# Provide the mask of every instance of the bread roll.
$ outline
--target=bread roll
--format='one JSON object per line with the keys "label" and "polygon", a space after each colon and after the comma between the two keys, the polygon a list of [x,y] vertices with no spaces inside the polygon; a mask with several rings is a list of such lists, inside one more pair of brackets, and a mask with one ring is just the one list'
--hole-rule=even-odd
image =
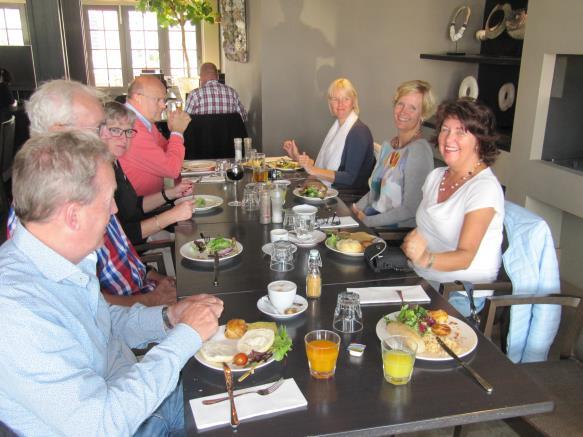
{"label": "bread roll", "polygon": [[272,329],[257,329],[249,330],[237,343],[237,350],[246,354],[250,354],[252,350],[262,353],[268,351],[273,344],[275,335]]}
{"label": "bread roll", "polygon": [[342,252],[349,253],[360,253],[364,252],[363,246],[358,241],[351,239],[338,240],[336,244],[336,249]]}
{"label": "bread roll", "polygon": [[230,339],[238,339],[242,337],[246,333],[247,329],[247,325],[244,319],[232,319],[227,322],[224,335]]}
{"label": "bread roll", "polygon": [[417,343],[417,353],[423,353],[425,350],[425,344],[421,336],[412,328],[400,322],[389,322],[386,326],[387,332],[391,335],[400,335],[406,337],[413,343]]}
{"label": "bread roll", "polygon": [[202,344],[200,351],[201,355],[206,361],[219,363],[226,362],[232,362],[233,358],[238,352],[234,342],[226,341],[209,341]]}
{"label": "bread roll", "polygon": [[426,313],[430,317],[438,323],[447,323],[448,317],[448,316],[447,312],[441,309],[437,309],[439,310],[431,310]]}
{"label": "bread roll", "polygon": [[360,232],[354,232],[350,234],[350,238],[358,241],[362,243],[363,242],[368,242],[373,240],[377,237],[375,236],[362,231],[358,231]]}

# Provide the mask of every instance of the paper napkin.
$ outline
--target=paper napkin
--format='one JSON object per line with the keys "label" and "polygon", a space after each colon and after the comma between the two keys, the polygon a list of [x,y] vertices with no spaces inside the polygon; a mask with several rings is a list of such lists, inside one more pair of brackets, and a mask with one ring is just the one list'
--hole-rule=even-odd
{"label": "paper napkin", "polygon": [[[299,408],[307,406],[307,401],[298,387],[294,379],[290,378],[285,380],[281,387],[274,392],[266,396],[262,396],[255,394],[249,394],[235,398],[235,404],[240,421],[251,418],[275,413]],[[225,393],[189,400],[196,425],[198,430],[201,430],[230,423],[230,404],[228,400],[212,405],[203,405],[202,401],[206,399],[213,399],[228,395]],[[270,386],[272,383],[262,385],[251,388],[256,390]],[[251,389],[241,389],[234,392],[246,391]]]}
{"label": "paper napkin", "polygon": [[[348,216],[341,217],[336,217],[334,220],[334,224],[328,223],[326,218],[318,219],[317,223],[321,230],[322,229],[342,228],[347,227],[357,227],[360,225],[352,217]],[[327,220],[331,221],[331,217]]]}
{"label": "paper napkin", "polygon": [[216,175],[205,175],[207,176],[202,176],[200,183],[221,183],[225,182],[225,180],[224,176]]}
{"label": "paper napkin", "polygon": [[358,293],[360,296],[360,300],[361,304],[399,303],[401,302],[398,294],[395,290],[400,289],[403,294],[403,298],[406,303],[412,302],[419,303],[428,303],[431,301],[429,297],[420,285],[414,285],[416,286],[379,287],[357,288],[348,288],[346,291]]}

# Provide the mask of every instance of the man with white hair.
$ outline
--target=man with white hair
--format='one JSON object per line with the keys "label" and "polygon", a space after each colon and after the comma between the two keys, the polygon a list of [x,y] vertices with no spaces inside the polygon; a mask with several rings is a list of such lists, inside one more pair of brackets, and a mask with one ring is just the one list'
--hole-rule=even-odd
{"label": "man with white hair", "polygon": [[[111,215],[117,210],[114,198],[116,186],[111,154],[97,136],[82,131],[66,131],[37,135],[31,138],[18,153],[13,164],[14,206],[19,220],[12,238],[0,247],[0,303],[3,313],[0,323],[3,339],[0,346],[0,419],[20,435],[66,436],[119,436],[123,435],[164,436],[184,430],[182,387],[178,383],[180,370],[205,341],[216,332],[223,304],[218,298],[207,295],[193,296],[171,306],[146,307],[138,303],[130,308],[106,304],[95,275],[95,250],[103,244],[103,236]],[[152,342],[158,342],[138,364],[130,348],[144,346]]]}
{"label": "man with white hair", "polygon": [[[124,296],[124,304],[142,303],[146,305],[172,304],[176,301],[175,281],[154,271],[146,272],[146,267],[127,238],[114,214],[107,225],[104,245],[97,250],[98,260],[98,273],[102,290],[110,295]],[[102,96],[98,90],[78,82],[60,79],[47,82],[37,89],[26,104],[26,108],[31,124],[31,136],[51,131],[61,131],[75,128],[99,134],[105,117],[103,107],[100,100]],[[8,220],[8,237],[18,221],[11,207]],[[115,302],[122,305],[120,298]]]}

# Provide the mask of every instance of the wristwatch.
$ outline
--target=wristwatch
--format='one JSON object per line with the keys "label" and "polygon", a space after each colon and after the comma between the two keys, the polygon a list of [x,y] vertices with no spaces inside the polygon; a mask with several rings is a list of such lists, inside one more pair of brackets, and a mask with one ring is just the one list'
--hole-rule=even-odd
{"label": "wristwatch", "polygon": [[174,327],[170,321],[170,320],[168,316],[168,306],[163,306],[161,312],[163,322],[166,330],[168,331],[173,329]]}

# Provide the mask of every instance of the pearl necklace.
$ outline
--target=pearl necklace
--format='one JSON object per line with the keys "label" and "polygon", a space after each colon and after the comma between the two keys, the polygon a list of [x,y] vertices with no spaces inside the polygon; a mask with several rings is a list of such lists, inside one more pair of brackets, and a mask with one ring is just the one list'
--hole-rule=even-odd
{"label": "pearl necklace", "polygon": [[449,168],[445,170],[444,174],[441,181],[439,189],[440,192],[445,192],[448,187],[452,192],[453,192],[459,188],[462,185],[476,174],[476,170],[482,165],[482,161],[480,159],[474,166],[472,170],[467,172],[467,175],[463,176],[449,186],[446,186],[446,179],[450,176],[450,172]]}

